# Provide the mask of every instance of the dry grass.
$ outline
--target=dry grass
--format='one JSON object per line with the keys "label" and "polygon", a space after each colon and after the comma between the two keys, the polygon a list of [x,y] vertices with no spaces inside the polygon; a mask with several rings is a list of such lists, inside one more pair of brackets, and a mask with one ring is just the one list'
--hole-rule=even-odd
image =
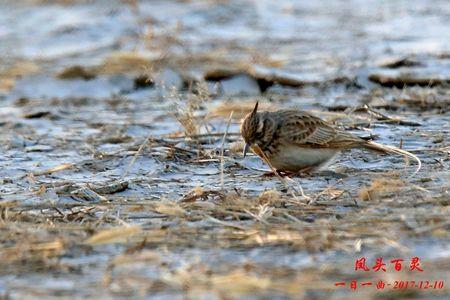
{"label": "dry grass", "polygon": [[141,231],[141,228],[138,226],[125,226],[123,227],[117,227],[109,229],[104,229],[89,237],[85,242],[86,244],[91,245],[111,244],[112,243],[125,242],[131,237]]}
{"label": "dry grass", "polygon": [[405,182],[401,180],[395,179],[386,179],[377,179],[372,182],[369,187],[361,189],[359,193],[359,197],[363,200],[378,201],[383,198],[388,197],[395,197],[398,192],[405,186]]}
{"label": "dry grass", "polygon": [[0,92],[4,92],[8,91],[13,88],[17,79],[27,75],[35,74],[39,72],[40,68],[36,63],[29,61],[24,61],[21,60],[10,63],[10,64],[3,62],[0,68]]}
{"label": "dry grass", "polygon": [[[212,108],[208,115],[209,118],[225,117],[229,116],[232,111],[234,118],[239,119],[244,117],[254,109],[255,103],[255,99],[246,99],[238,100],[234,99],[233,101],[222,102],[218,105]],[[260,110],[274,110],[276,109],[273,105],[266,103],[260,103]]]}
{"label": "dry grass", "polygon": [[[332,186],[317,193],[316,205],[307,205],[307,201],[296,201],[288,194],[275,190],[267,190],[256,196],[245,192],[206,190],[197,186],[178,199],[156,201],[142,197],[122,199],[113,197],[111,202],[99,204],[80,203],[73,207],[35,205],[28,208],[17,203],[2,203],[0,232],[4,243],[9,244],[0,251],[1,258],[7,262],[9,272],[19,272],[24,268],[29,270],[66,268],[54,261],[64,253],[77,254],[79,247],[92,247],[100,252],[102,245],[119,244],[124,251],[111,256],[103,281],[106,287],[113,293],[133,295],[139,290],[149,293],[159,293],[163,291],[181,291],[193,297],[211,293],[221,297],[227,295],[237,297],[255,294],[279,293],[294,298],[307,292],[312,287],[325,293],[331,292],[335,279],[346,275],[334,269],[322,270],[318,267],[307,271],[285,267],[270,267],[249,261],[245,264],[222,265],[218,270],[214,266],[196,262],[175,267],[176,256],[173,251],[194,247],[198,249],[255,249],[268,247],[315,253],[323,253],[329,251],[340,251],[352,256],[362,245],[366,248],[377,249],[383,245],[393,247],[403,252],[405,248],[398,241],[403,235],[430,233],[450,237],[445,229],[445,219],[449,212],[448,203],[432,213],[423,211],[420,207],[430,202],[426,195],[420,195],[403,181],[382,179],[375,181],[360,194],[368,200],[358,208],[353,203],[352,199],[340,189]],[[399,213],[378,211],[386,205],[381,200],[397,199],[396,204],[390,207]],[[146,277],[144,270],[150,266],[157,267],[158,279]],[[420,209],[408,210],[410,206],[408,195],[414,195],[414,203]],[[340,213],[335,207],[353,205],[354,209]],[[406,208],[409,214],[408,220],[399,216]],[[141,220],[153,220],[140,225],[132,224]],[[391,228],[403,228],[395,232]],[[345,264],[341,270],[350,268]],[[134,219],[136,212],[141,217]],[[32,235],[32,240],[23,238]],[[121,212],[118,218],[117,209]]]}
{"label": "dry grass", "polygon": [[[189,92],[186,100],[179,99],[176,110],[175,117],[184,129],[184,135],[191,138],[199,134],[201,130],[202,125],[205,125],[205,117],[197,117],[196,113],[197,113],[210,98],[209,93],[207,89],[203,83],[196,83],[189,88]],[[177,90],[172,90],[172,94],[169,99],[176,99],[181,96],[179,96]],[[195,94],[193,91],[194,88]]]}
{"label": "dry grass", "polygon": [[413,109],[435,109],[448,110],[450,103],[450,96],[449,92],[445,88],[441,89],[434,88],[428,87],[413,87],[411,88],[406,88],[402,89],[400,94],[397,97],[399,103],[407,105]]}
{"label": "dry grass", "polygon": [[99,65],[92,68],[92,73],[100,75],[110,74],[131,73],[140,74],[148,70],[152,70],[159,56],[150,56],[135,52],[113,52]]}

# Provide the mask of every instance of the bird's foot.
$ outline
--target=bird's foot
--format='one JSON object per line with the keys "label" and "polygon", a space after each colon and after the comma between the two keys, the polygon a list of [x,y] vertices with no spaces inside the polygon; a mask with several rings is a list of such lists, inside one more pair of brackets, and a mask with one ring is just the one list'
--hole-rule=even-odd
{"label": "bird's foot", "polygon": [[313,176],[318,176],[329,177],[333,178],[340,179],[348,177],[348,175],[342,173],[338,173],[334,171],[329,170],[315,171],[314,168],[308,167],[295,172],[275,170],[277,171],[273,172],[273,171],[266,172],[261,176],[266,177],[275,177],[273,176],[290,177],[288,178],[296,177],[305,178]]}
{"label": "bird's foot", "polygon": [[293,177],[297,177],[304,178],[309,177],[313,175],[314,168],[312,167],[306,167],[302,169],[299,169],[301,170],[295,172],[287,171],[284,172],[285,176],[287,176],[291,178]]}
{"label": "bird's foot", "polygon": [[275,170],[275,172],[271,171],[266,172],[262,174],[263,177],[267,177],[282,176],[282,177],[286,175],[284,173],[283,171]]}
{"label": "bird's foot", "polygon": [[296,172],[286,171],[281,171],[277,170],[277,175],[273,172],[268,172],[263,175],[264,176],[272,177],[275,176],[287,177],[292,178],[292,177],[307,178],[313,176],[318,176],[331,178],[340,179],[346,178],[349,176],[347,175],[342,173],[338,173],[334,171],[328,170],[316,171],[318,170],[313,168],[309,167]]}
{"label": "bird's foot", "polygon": [[270,171],[264,173],[260,176],[265,177],[273,177],[277,175],[273,172],[271,171]]}
{"label": "bird's foot", "polygon": [[270,171],[263,174],[264,177],[271,177],[275,176],[288,177],[290,178],[295,177],[307,177],[311,176],[312,173],[310,171],[306,172],[306,170],[302,170],[298,172],[276,170],[275,172]]}

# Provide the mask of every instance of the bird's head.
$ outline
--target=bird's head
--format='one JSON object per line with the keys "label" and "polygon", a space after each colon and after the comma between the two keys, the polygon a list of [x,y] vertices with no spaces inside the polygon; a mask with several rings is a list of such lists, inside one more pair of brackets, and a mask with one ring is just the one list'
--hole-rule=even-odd
{"label": "bird's head", "polygon": [[263,123],[260,119],[259,115],[257,112],[258,106],[258,102],[256,102],[255,106],[252,112],[247,115],[244,120],[241,126],[241,134],[244,139],[245,143],[244,152],[243,151],[244,158],[250,147],[255,143],[257,139],[261,136],[263,127]]}

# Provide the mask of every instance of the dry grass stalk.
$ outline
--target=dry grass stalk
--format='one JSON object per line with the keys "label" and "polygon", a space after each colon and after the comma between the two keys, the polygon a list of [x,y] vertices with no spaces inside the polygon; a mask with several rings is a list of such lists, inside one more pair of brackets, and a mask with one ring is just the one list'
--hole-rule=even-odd
{"label": "dry grass stalk", "polygon": [[227,135],[231,122],[233,115],[233,111],[231,111],[227,124],[222,140],[220,150],[220,177],[221,189],[224,190],[224,148],[225,142]]}
{"label": "dry grass stalk", "polygon": [[115,257],[112,263],[115,267],[117,266],[130,264],[145,263],[150,263],[159,262],[161,258],[159,253],[158,255],[158,253],[154,251],[144,250],[144,251],[132,254],[133,255],[126,254],[122,254]]}
{"label": "dry grass stalk", "polygon": [[[253,110],[254,106],[254,99],[244,99],[241,101],[233,101],[221,102],[218,106],[214,107],[211,111],[208,112],[208,118],[223,117],[229,116],[233,112],[234,118],[239,119],[244,117]],[[273,111],[275,107],[265,102],[259,104],[261,110]]]}
{"label": "dry grass stalk", "polygon": [[289,184],[289,182],[294,184],[299,187],[301,197],[305,199],[310,200],[310,197],[305,194],[303,189],[300,184],[297,183],[292,179],[287,176],[283,177],[280,175],[270,162],[270,161],[264,153],[259,147],[260,146],[256,145],[254,146],[256,147],[258,152],[261,153],[262,157],[265,162],[269,167],[274,174],[281,182],[285,187],[286,189],[291,190],[291,193],[294,198],[298,201],[299,201],[299,199],[295,193],[299,193],[296,189],[296,188]]}
{"label": "dry grass stalk", "polygon": [[[203,119],[197,119],[195,115],[196,111],[200,108],[205,101],[209,100],[209,94],[207,90],[202,83],[196,83],[194,87],[190,86],[189,89],[190,93],[188,95],[185,107],[178,106],[175,116],[178,122],[183,126],[184,132],[186,136],[192,138],[200,133],[200,127],[203,122]],[[171,90],[171,98],[177,99],[182,97],[178,95],[176,90]],[[192,92],[193,87],[197,92],[196,94]]]}
{"label": "dry grass stalk", "polygon": [[0,250],[0,259],[7,261],[10,263],[16,261],[25,259],[30,261],[35,260],[40,260],[47,259],[53,257],[58,256],[63,252],[64,246],[61,240],[56,240],[52,242],[42,242],[34,243],[23,241],[19,243],[15,246],[7,248]]}
{"label": "dry grass stalk", "polygon": [[248,210],[244,210],[244,211],[258,221],[264,224],[265,225],[269,226],[268,218],[270,218],[273,214],[273,212],[274,208],[270,207],[266,204],[264,204],[259,206],[259,210],[257,214],[255,214]]}
{"label": "dry grass stalk", "polygon": [[91,189],[87,186],[74,190],[70,194],[81,198],[85,200],[93,203],[106,202],[109,200],[105,197],[100,195]]}
{"label": "dry grass stalk", "polygon": [[253,276],[248,274],[242,270],[236,270],[236,271],[223,275],[218,274],[211,277],[210,282],[213,288],[223,293],[229,293],[231,290],[233,294],[237,295],[242,294],[246,294],[258,291],[265,290],[269,288],[273,285],[272,281],[268,278]]}
{"label": "dry grass stalk", "polygon": [[118,227],[102,230],[93,235],[84,241],[85,244],[92,245],[98,245],[116,243],[122,243],[127,241],[131,237],[141,232],[141,227],[136,225],[131,226],[126,226]]}
{"label": "dry grass stalk", "polygon": [[3,61],[0,67],[0,91],[9,91],[14,87],[16,79],[25,76],[34,74],[40,71],[40,67],[33,62],[29,61],[17,61],[11,64],[5,64]]}
{"label": "dry grass stalk", "polygon": [[379,200],[386,195],[391,193],[400,191],[405,186],[405,182],[401,180],[395,179],[387,179],[381,178],[383,179],[378,179],[373,181],[369,187],[364,188],[360,190],[359,195],[360,199],[365,200]]}
{"label": "dry grass stalk", "polygon": [[282,196],[280,192],[276,190],[267,190],[263,192],[258,196],[260,203],[265,203],[272,204],[277,202],[280,201]]}
{"label": "dry grass stalk", "polygon": [[32,172],[32,175],[35,176],[48,175],[57,172],[72,168],[74,165],[71,163],[65,163],[51,168],[39,171],[36,171]]}
{"label": "dry grass stalk", "polygon": [[152,68],[154,64],[154,60],[157,59],[157,56],[150,56],[135,52],[115,52],[106,57],[101,65],[92,68],[91,72],[95,74],[108,74],[133,73],[141,73],[144,71]]}
{"label": "dry grass stalk", "polygon": [[136,153],[133,157],[126,169],[121,178],[124,179],[128,174],[134,164],[139,156],[143,151],[148,143],[149,139],[149,137],[147,137],[139,147],[138,151]]}
{"label": "dry grass stalk", "polygon": [[185,216],[186,212],[183,208],[176,203],[171,201],[161,201],[163,202],[158,202],[154,204],[153,209],[154,211],[164,215],[177,217],[181,217]]}
{"label": "dry grass stalk", "polygon": [[207,200],[210,196],[215,196],[221,199],[226,199],[227,195],[221,192],[213,190],[205,190],[200,187],[195,187],[195,188],[189,191],[181,200],[181,202],[193,202],[199,200],[203,200],[203,201]]}

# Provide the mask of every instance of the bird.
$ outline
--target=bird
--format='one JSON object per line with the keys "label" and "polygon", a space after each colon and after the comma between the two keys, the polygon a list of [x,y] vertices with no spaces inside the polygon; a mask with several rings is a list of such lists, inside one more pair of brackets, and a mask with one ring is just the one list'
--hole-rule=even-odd
{"label": "bird", "polygon": [[381,144],[366,140],[344,130],[335,127],[323,120],[307,112],[295,109],[283,109],[271,112],[266,111],[258,112],[258,101],[252,111],[244,119],[241,125],[240,131],[245,143],[243,154],[244,158],[250,149],[264,161],[268,164],[272,171],[290,174],[295,173],[309,173],[319,170],[328,164],[336,155],[342,151],[356,148],[360,148],[383,153],[394,153],[414,159],[418,165],[412,177],[421,169],[421,162],[419,158],[410,152],[391,146]]}

